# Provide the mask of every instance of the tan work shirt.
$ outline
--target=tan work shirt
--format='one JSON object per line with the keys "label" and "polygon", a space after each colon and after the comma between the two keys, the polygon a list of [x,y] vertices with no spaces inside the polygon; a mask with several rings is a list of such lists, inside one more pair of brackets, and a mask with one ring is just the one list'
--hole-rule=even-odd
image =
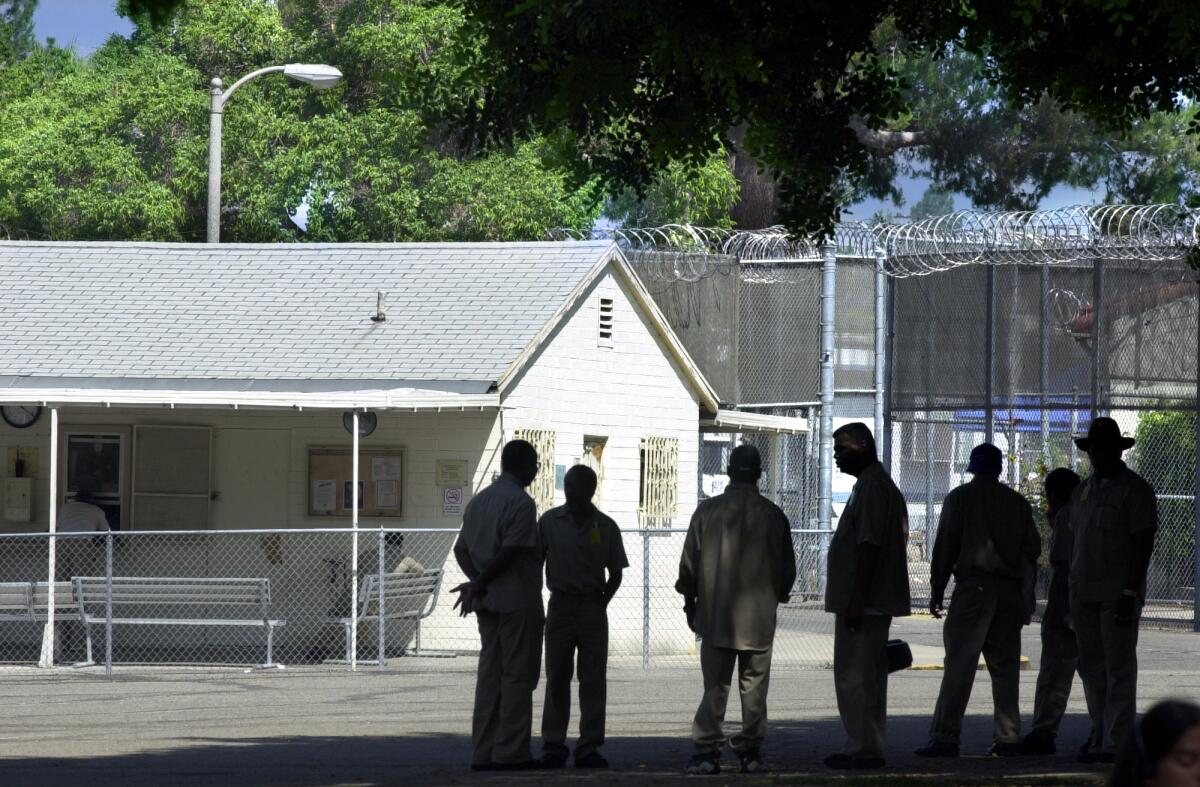
{"label": "tan work shirt", "polygon": [[535,503],[514,476],[505,473],[470,501],[464,511],[462,528],[455,546],[456,552],[465,547],[471,562],[482,573],[503,547],[517,547],[522,549],[505,570],[488,585],[479,605],[484,610],[496,613],[507,613],[525,609],[542,607],[542,569]]}
{"label": "tan work shirt", "polygon": [[844,613],[849,605],[857,579],[857,548],[865,542],[880,548],[879,558],[868,584],[863,602],[869,613],[890,616],[905,616],[911,614],[907,560],[908,520],[906,503],[903,496],[881,464],[876,462],[863,471],[856,481],[850,498],[838,522],[828,549],[825,611],[835,613]]}
{"label": "tan work shirt", "polygon": [[713,647],[747,651],[762,651],[771,647],[775,630],[777,604],[787,602],[797,574],[789,521],[780,508],[761,495],[754,483],[732,482],[720,496],[701,502],[691,520],[682,553],[676,589],[687,598],[697,598],[695,625],[697,633]]}
{"label": "tan work shirt", "polygon": [[952,573],[956,577],[996,577],[1022,581],[1032,579],[1041,546],[1031,506],[1023,496],[992,477],[978,476],[953,490],[944,499],[931,564],[931,584],[934,597],[941,598]]}
{"label": "tan work shirt", "polygon": [[603,593],[607,580],[605,572],[615,573],[629,566],[619,528],[614,520],[595,508],[579,522],[565,505],[548,510],[539,520],[538,526],[542,552],[545,562],[546,583],[551,592],[577,596],[598,596]]}
{"label": "tan work shirt", "polygon": [[[1070,587],[1072,600],[1087,603],[1116,601],[1129,582],[1133,536],[1141,531],[1157,528],[1157,504],[1155,492],[1147,482],[1123,464],[1112,479],[1100,479],[1093,475],[1076,487],[1072,497],[1070,522],[1074,543],[1070,572]],[[1144,583],[1137,591],[1145,599]]]}

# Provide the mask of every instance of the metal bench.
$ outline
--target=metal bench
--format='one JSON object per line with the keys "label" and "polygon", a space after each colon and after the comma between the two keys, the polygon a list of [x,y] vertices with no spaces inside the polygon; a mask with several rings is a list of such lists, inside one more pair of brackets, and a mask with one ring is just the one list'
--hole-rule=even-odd
{"label": "metal bench", "polygon": [[[271,604],[269,580],[265,578],[112,577],[111,582],[112,625],[244,626],[264,628],[266,635],[266,662],[258,666],[269,668],[283,666],[273,662],[273,639],[275,629],[286,625],[286,621],[269,617]],[[108,580],[104,577],[73,577],[74,596],[86,634],[86,665],[93,664],[92,626],[108,624]],[[220,616],[204,616],[206,612],[219,612]]]}
{"label": "metal bench", "polygon": [[[398,620],[414,620],[416,625],[413,655],[424,656],[451,656],[455,654],[421,650],[421,620],[430,615],[436,606],[442,578],[442,569],[410,573],[369,574],[363,577],[359,591],[357,616],[338,618],[330,622],[344,626],[346,662],[352,661],[352,629],[356,621],[381,621],[380,608],[383,621]],[[380,658],[385,658],[383,623],[380,628],[379,642]]]}
{"label": "metal bench", "polygon": [[[23,622],[44,622],[48,620],[49,582],[22,582],[0,582],[0,621]],[[79,613],[73,594],[72,582],[68,581],[59,581],[55,583],[55,599],[56,619],[75,619]]]}

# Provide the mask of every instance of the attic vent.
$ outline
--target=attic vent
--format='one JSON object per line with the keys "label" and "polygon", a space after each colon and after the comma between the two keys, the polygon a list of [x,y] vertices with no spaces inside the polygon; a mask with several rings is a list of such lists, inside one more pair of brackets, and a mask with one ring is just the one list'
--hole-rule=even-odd
{"label": "attic vent", "polygon": [[614,300],[611,298],[605,298],[601,297],[599,303],[598,347],[613,347],[613,330]]}

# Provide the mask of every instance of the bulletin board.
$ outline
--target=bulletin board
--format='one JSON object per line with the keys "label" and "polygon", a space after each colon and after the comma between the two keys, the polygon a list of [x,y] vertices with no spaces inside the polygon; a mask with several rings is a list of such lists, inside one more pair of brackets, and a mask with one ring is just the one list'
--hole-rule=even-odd
{"label": "bulletin board", "polygon": [[[399,517],[403,515],[405,469],[405,449],[401,447],[362,447],[359,452],[359,517]],[[308,514],[314,517],[351,517],[352,495],[353,454],[349,447],[310,447],[308,467]]]}

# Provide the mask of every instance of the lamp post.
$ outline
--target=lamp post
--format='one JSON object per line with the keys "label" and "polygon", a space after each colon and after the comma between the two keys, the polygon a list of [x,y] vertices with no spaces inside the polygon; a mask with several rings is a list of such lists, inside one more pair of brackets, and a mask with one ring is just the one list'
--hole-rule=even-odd
{"label": "lamp post", "polygon": [[219,243],[220,237],[221,171],[222,145],[222,125],[224,105],[237,89],[250,80],[266,74],[279,73],[317,89],[326,89],[332,87],[342,78],[342,74],[337,68],[322,64],[289,64],[260,69],[243,76],[226,90],[222,90],[223,84],[221,78],[214,78],[212,82],[210,120],[209,169],[207,216],[207,243]]}

